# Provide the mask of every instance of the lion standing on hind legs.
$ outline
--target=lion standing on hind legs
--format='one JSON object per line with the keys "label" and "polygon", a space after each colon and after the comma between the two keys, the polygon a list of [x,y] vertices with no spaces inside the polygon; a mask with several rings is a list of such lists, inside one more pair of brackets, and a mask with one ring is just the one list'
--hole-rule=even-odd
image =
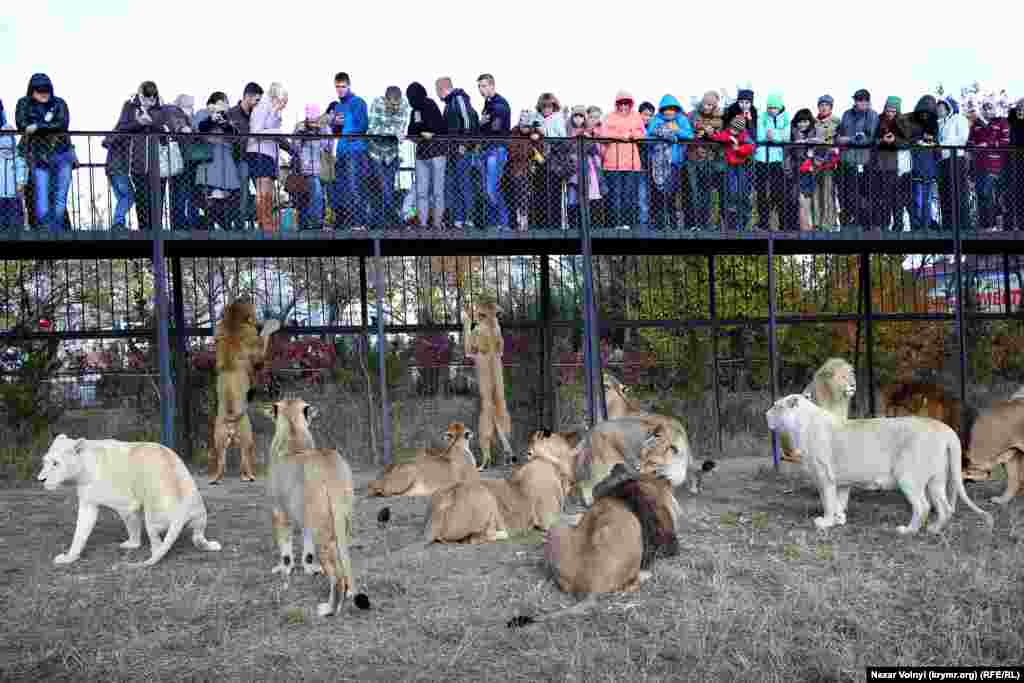
{"label": "lion standing on hind legs", "polygon": [[214,425],[213,446],[208,465],[208,473],[211,485],[219,484],[224,475],[226,450],[236,443],[240,450],[240,481],[255,481],[254,465],[256,447],[248,411],[248,405],[254,391],[253,385],[257,371],[262,368],[267,356],[270,336],[280,328],[280,322],[273,319],[258,323],[254,304],[243,298],[226,306],[223,318],[215,330],[217,389],[218,408]]}
{"label": "lion standing on hind legs", "polygon": [[506,463],[514,456],[509,440],[511,432],[511,419],[506,405],[502,359],[504,344],[498,317],[503,311],[492,296],[482,295],[472,321],[463,314],[463,341],[466,358],[473,358],[476,368],[481,404],[478,430],[481,453],[480,470],[490,467],[491,461],[491,452],[495,431],[500,439]]}

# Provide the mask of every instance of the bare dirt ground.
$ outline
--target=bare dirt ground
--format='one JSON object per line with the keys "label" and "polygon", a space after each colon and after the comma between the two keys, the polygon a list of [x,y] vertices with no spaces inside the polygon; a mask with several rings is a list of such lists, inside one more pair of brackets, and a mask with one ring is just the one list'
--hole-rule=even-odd
{"label": "bare dirt ground", "polygon": [[[349,602],[340,616],[318,619],[314,609],[326,594],[326,580],[295,573],[287,590],[270,570],[277,562],[262,482],[208,487],[202,472],[196,475],[210,511],[208,537],[223,543],[221,553],[195,550],[186,533],[156,568],[113,572],[111,566],[126,555],[141,560],[150,550],[121,551],[125,528],[112,512],[104,510],[79,562],[58,568],[51,559],[69,546],[76,515],[74,490],[50,494],[38,487],[0,490],[0,679],[87,681],[383,680],[392,681],[861,681],[867,665],[1006,665],[1024,662],[1024,498],[998,509],[987,498],[1002,491],[1003,481],[968,485],[970,495],[997,518],[992,535],[962,502],[943,536],[897,537],[892,528],[909,520],[909,508],[898,493],[853,492],[847,526],[819,534],[810,521],[820,509],[815,492],[786,465],[776,474],[765,456],[724,458],[699,497],[676,491],[686,513],[679,556],[655,564],[655,577],[636,594],[608,596],[591,614],[510,631],[504,625],[513,616],[547,611],[574,601],[557,590],[542,568],[538,533],[486,546],[433,546],[420,556],[394,557],[374,576],[361,571],[366,559],[417,542],[426,498],[366,499],[365,484],[375,473],[358,470],[353,556],[358,591],[368,593],[373,608],[361,612]],[[388,530],[378,530],[376,515],[387,504],[393,512]],[[301,536],[295,535],[296,558],[301,551]]]}

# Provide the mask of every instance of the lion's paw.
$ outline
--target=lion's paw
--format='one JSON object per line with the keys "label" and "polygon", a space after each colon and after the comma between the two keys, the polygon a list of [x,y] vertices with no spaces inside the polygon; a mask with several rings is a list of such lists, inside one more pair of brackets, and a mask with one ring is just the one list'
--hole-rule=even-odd
{"label": "lion's paw", "polygon": [[58,565],[65,564],[69,564],[75,562],[78,558],[66,553],[61,553],[54,558],[53,562]]}
{"label": "lion's paw", "polygon": [[902,535],[906,535],[914,533],[913,529],[906,525],[899,525],[896,529],[897,533]]}
{"label": "lion's paw", "polygon": [[303,563],[303,569],[306,575],[315,575],[322,574],[323,572],[322,566],[318,563]]}
{"label": "lion's paw", "polygon": [[329,602],[324,603],[319,603],[317,606],[317,612],[318,616],[323,617],[329,616],[333,615],[335,610]]}
{"label": "lion's paw", "polygon": [[210,551],[222,551],[222,546],[219,542],[215,541],[207,541],[205,550]]}
{"label": "lion's paw", "polygon": [[121,543],[119,547],[123,549],[136,549],[140,548],[142,544],[140,540],[133,540],[129,539]]}

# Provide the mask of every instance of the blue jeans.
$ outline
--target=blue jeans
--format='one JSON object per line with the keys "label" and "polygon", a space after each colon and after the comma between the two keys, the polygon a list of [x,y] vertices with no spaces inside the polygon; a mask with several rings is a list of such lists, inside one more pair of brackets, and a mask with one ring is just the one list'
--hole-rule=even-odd
{"label": "blue jeans", "polygon": [[928,178],[922,179],[912,178],[911,230],[919,230],[932,227],[932,214],[931,216],[933,180]]}
{"label": "blue jeans", "polygon": [[[47,227],[53,232],[61,232],[65,231],[64,218],[72,173],[72,157],[70,152],[56,154],[44,165],[33,166],[31,170],[33,174],[36,224],[38,228]],[[49,202],[52,193],[53,203]]]}
{"label": "blue jeans", "polygon": [[319,175],[309,175],[308,178],[310,190],[307,200],[300,213],[300,228],[306,228],[319,227],[323,220],[324,208],[324,193]]}
{"label": "blue jeans", "polygon": [[978,229],[996,228],[996,192],[997,174],[980,172],[976,174],[975,183],[978,205]]}
{"label": "blue jeans", "polygon": [[369,175],[369,159],[366,151],[346,151],[336,157],[335,170],[336,178],[331,187],[330,202],[335,214],[335,227],[345,227],[366,226],[368,222],[368,212],[367,182]]}
{"label": "blue jeans", "polygon": [[750,221],[752,209],[751,184],[751,167],[747,165],[728,166],[726,170],[725,217],[722,227],[739,231],[747,229]]}
{"label": "blue jeans", "polygon": [[485,154],[484,163],[484,189],[487,201],[487,215],[486,222],[488,226],[508,227],[509,221],[508,208],[501,187],[501,181],[508,156],[508,151],[506,147],[497,147],[488,150]]}
{"label": "blue jeans", "polygon": [[195,185],[196,169],[197,164],[186,162],[184,171],[180,174],[169,179],[169,190],[171,206],[171,227],[175,230],[189,230],[194,229],[198,214]]}
{"label": "blue jeans", "polygon": [[135,196],[133,187],[129,176],[125,175],[116,175],[109,178],[110,186],[116,202],[113,217],[113,226],[125,227],[128,212],[135,203]]}
{"label": "blue jeans", "polygon": [[[665,229],[675,226],[674,203],[674,198],[686,180],[686,167],[673,164],[671,168],[671,172],[662,187],[655,186],[653,194],[654,203],[654,222],[659,229]],[[644,180],[641,180],[641,189],[645,184]]]}
{"label": "blue jeans", "polygon": [[[608,180],[610,200],[608,209],[610,227],[630,226],[637,222],[633,219],[637,216],[630,208],[639,204],[640,182],[646,183],[646,177],[642,172],[628,171],[612,171],[606,173]],[[644,193],[646,199],[646,187]]]}
{"label": "blue jeans", "polygon": [[639,221],[641,225],[648,225],[650,221],[650,196],[650,181],[649,170],[645,169],[641,174],[637,183],[638,199]]}
{"label": "blue jeans", "polygon": [[451,211],[452,221],[462,223],[466,221],[467,217],[471,220],[476,197],[473,176],[474,157],[468,154],[460,157],[449,158],[449,171],[446,175],[446,204]]}
{"label": "blue jeans", "polygon": [[396,225],[401,223],[400,216],[396,213],[395,190],[395,181],[401,160],[397,157],[389,162],[382,162],[374,159],[370,159],[370,168],[374,177],[381,186],[381,193],[380,210],[374,213],[372,222],[375,227],[384,227],[390,225]]}
{"label": "blue jeans", "polygon": [[715,191],[719,192],[720,202],[723,198],[722,185],[722,173],[720,162],[704,160],[688,161],[688,179],[690,186],[690,200],[693,212],[694,229],[711,229],[711,194]]}

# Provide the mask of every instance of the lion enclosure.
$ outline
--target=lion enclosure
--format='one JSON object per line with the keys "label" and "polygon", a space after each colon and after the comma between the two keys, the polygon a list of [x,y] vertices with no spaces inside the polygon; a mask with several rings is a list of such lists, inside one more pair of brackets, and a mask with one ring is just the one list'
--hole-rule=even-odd
{"label": "lion enclosure", "polygon": [[[643,407],[677,417],[686,426],[697,462],[712,457],[719,464],[698,495],[681,488],[680,556],[659,561],[639,593],[611,595],[589,616],[508,631],[507,619],[572,604],[544,572],[539,532],[485,545],[435,545],[420,557],[396,558],[375,573],[363,572],[366,561],[397,552],[420,539],[425,498],[366,498],[366,487],[390,452],[419,445],[440,445],[443,428],[456,419],[476,429],[480,406],[473,365],[462,350],[462,315],[491,293],[502,308],[505,386],[515,453],[522,455],[531,430],[587,424],[585,257],[577,254],[263,257],[173,257],[155,273],[150,259],[10,260],[3,263],[3,472],[8,479],[29,480],[53,435],[160,441],[161,411],[155,277],[166,276],[175,448],[191,466],[210,512],[209,536],[223,544],[222,553],[205,554],[180,539],[158,566],[130,574],[111,572],[125,531],[112,511],[104,510],[78,564],[56,569],[51,559],[68,544],[75,522],[74,491],[44,494],[32,484],[11,486],[0,498],[4,626],[0,630],[0,680],[276,680],[289,679],[460,681],[862,680],[863,667],[876,664],[1017,665],[1024,659],[1024,509],[1018,500],[998,510],[987,501],[1005,486],[1001,481],[971,483],[970,495],[997,517],[990,535],[961,504],[942,537],[898,538],[890,529],[906,521],[908,505],[898,493],[854,492],[847,526],[816,533],[810,519],[821,508],[817,492],[792,464],[775,467],[765,413],[774,397],[801,391],[824,360],[839,355],[858,371],[852,415],[884,414],[884,387],[910,381],[931,382],[960,397],[961,359],[954,262],[947,254],[858,254],[596,254],[592,262],[596,366],[618,376]],[[227,304],[243,295],[255,302],[259,317],[284,319],[250,407],[260,464],[265,465],[273,425],[255,406],[280,395],[298,394],[321,411],[311,428],[319,445],[337,447],[354,467],[356,491],[352,553],[356,582],[374,603],[369,612],[347,608],[325,622],[314,614],[324,578],[294,575],[287,589],[275,575],[264,469],[252,485],[238,482],[239,450],[230,448],[224,486],[208,487],[203,477],[216,406],[212,331]],[[1024,385],[1022,286],[1024,267],[1017,255],[968,255],[961,261],[966,402],[978,410]],[[385,505],[392,511],[386,529],[375,520]]]}

